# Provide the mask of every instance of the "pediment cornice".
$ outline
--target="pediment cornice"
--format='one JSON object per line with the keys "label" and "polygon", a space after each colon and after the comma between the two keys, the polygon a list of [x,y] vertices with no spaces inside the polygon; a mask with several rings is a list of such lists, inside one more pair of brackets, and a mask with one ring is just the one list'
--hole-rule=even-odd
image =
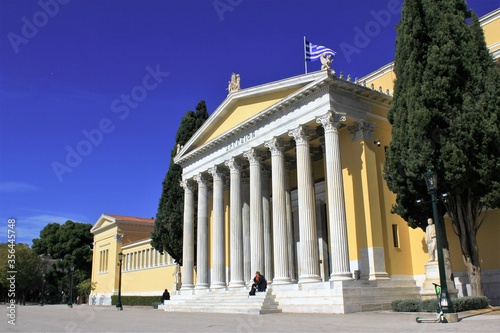
{"label": "pediment cornice", "polygon": [[[286,112],[291,109],[296,108],[307,103],[310,98],[317,93],[323,90],[327,93],[329,88],[346,95],[354,95],[358,98],[372,104],[388,107],[392,102],[392,97],[385,94],[352,82],[337,78],[331,70],[324,70],[313,73],[316,79],[277,103],[267,108],[228,131],[222,134],[200,147],[196,148],[188,153],[189,147],[201,134],[207,128],[211,125],[212,121],[207,121],[193,137],[188,142],[174,159],[175,163],[180,165],[201,155],[220,145],[224,145],[231,141],[231,137],[236,137],[247,129],[265,121],[280,112]],[[268,92],[273,89],[272,84],[259,86],[254,89],[250,88],[232,93],[226,99],[218,108],[214,113],[213,118],[217,114],[230,107],[240,99],[247,97],[251,97]]]}

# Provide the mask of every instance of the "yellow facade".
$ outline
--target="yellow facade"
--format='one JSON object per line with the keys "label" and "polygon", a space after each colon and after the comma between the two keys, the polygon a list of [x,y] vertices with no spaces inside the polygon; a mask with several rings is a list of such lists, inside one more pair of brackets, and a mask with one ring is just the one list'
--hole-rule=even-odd
{"label": "yellow facade", "polygon": [[[161,254],[152,248],[150,236],[154,225],[154,220],[141,218],[103,214],[91,230],[94,236],[92,275],[91,279],[95,286],[90,298],[90,303],[98,305],[111,305],[111,295],[117,295],[118,290],[120,267],[121,269],[121,296],[156,296],[160,297],[165,289],[176,288],[176,266],[171,257],[168,253]],[[123,254],[121,266],[119,264],[119,253]]]}

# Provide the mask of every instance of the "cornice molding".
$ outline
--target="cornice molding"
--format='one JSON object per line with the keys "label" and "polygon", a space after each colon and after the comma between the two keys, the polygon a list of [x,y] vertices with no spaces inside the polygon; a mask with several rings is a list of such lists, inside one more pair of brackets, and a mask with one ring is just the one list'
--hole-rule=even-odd
{"label": "cornice molding", "polygon": [[[202,146],[195,149],[191,152],[181,157],[174,157],[174,163],[181,164],[198,156],[214,147],[230,140],[231,137],[235,137],[245,130],[271,117],[278,112],[282,112],[286,113],[290,112],[295,108],[304,105],[308,102],[308,98],[312,98],[312,95],[328,85],[326,81],[329,75],[326,71],[322,71],[322,76],[317,80],[310,83],[301,89],[283,99],[279,102],[269,107],[235,127],[219,136]],[[237,92],[231,95],[236,95],[241,92]],[[187,148],[188,144],[183,147]]]}

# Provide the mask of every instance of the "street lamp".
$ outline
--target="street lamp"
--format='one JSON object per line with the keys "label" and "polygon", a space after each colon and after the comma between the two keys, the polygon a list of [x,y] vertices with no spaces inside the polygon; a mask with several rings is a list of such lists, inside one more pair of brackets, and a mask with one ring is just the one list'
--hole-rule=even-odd
{"label": "street lamp", "polygon": [[75,267],[76,266],[72,265],[70,267],[70,281],[69,296],[68,307],[72,308],[73,306],[72,302],[72,298],[73,294],[72,295],[73,281],[73,275]]}
{"label": "street lamp", "polygon": [[441,225],[441,220],[439,219],[436,195],[437,189],[437,174],[429,168],[428,170],[424,175],[428,191],[431,196],[432,207],[433,213],[433,217],[436,228],[437,247],[438,261],[439,273],[441,289],[440,302],[443,312],[444,313],[455,313],[450,296],[448,292],[446,274],[444,262],[444,258],[442,244],[444,232],[444,225]]}
{"label": "street lamp", "polygon": [[119,268],[119,272],[118,291],[118,299],[117,304],[116,306],[117,310],[123,310],[122,304],[121,301],[121,285],[122,267],[123,254],[121,251],[118,255],[119,262],[118,264]]}
{"label": "street lamp", "polygon": [[42,282],[41,295],[40,304],[38,305],[43,306],[44,306],[44,291],[45,277],[45,273],[43,273],[42,276]]}

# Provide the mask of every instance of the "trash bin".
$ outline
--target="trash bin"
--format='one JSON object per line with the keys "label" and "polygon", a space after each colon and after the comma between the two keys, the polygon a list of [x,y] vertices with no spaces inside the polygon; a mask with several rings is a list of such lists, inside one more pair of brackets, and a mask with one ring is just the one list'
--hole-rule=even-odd
{"label": "trash bin", "polygon": [[152,303],[153,309],[158,309],[158,305],[162,304],[159,302],[154,302]]}

